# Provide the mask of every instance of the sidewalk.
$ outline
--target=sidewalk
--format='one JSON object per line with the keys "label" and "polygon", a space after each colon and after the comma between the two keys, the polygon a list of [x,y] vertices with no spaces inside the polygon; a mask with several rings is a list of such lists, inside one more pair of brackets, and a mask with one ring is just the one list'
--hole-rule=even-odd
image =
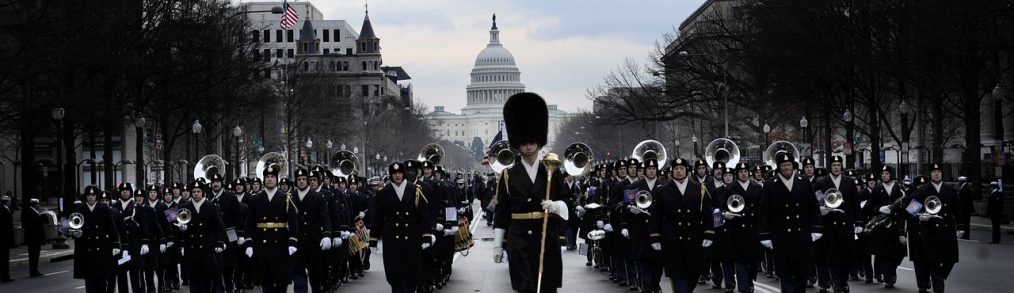
{"label": "sidewalk", "polygon": [[[68,249],[52,249],[52,243],[46,243],[41,248],[39,260],[40,266],[41,267],[48,263],[61,261],[70,259],[73,257],[74,249],[74,240],[68,239],[67,244],[71,247]],[[27,267],[29,262],[28,259],[28,245],[22,245],[10,250],[10,268],[23,267]]]}
{"label": "sidewalk", "polygon": [[[970,222],[971,229],[987,231],[992,231],[992,226],[991,221],[989,218],[978,216],[972,216]],[[1008,224],[1001,225],[1001,231],[1005,231],[1009,233],[1014,231],[1014,226],[1008,223]]]}

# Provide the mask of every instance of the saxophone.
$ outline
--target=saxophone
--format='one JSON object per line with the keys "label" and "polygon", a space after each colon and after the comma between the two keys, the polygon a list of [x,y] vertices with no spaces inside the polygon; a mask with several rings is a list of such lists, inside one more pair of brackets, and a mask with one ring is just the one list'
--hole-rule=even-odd
{"label": "saxophone", "polygon": [[[875,229],[880,228],[889,228],[894,224],[891,218],[891,214],[886,214],[878,212],[872,219],[866,223],[864,229],[866,233],[869,233]],[[900,190],[903,195],[888,206],[892,213],[896,209],[901,207],[902,203],[906,196],[904,190]]]}

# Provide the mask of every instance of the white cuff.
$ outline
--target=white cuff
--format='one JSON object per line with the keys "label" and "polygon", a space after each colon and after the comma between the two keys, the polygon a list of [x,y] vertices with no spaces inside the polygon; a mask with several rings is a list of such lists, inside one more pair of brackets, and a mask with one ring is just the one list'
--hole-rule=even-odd
{"label": "white cuff", "polygon": [[501,228],[498,228],[494,229],[494,247],[497,248],[502,248],[503,246],[503,242],[506,231],[505,229]]}

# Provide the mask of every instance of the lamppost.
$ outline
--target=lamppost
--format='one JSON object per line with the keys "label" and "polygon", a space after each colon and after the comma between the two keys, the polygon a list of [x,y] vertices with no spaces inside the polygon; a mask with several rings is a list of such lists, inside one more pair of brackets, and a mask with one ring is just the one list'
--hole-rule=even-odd
{"label": "lamppost", "polygon": [[[66,191],[65,180],[66,175],[63,163],[63,139],[62,141],[63,127],[62,120],[65,115],[65,110],[61,107],[57,107],[52,110],[52,117],[57,123],[57,165],[60,178],[60,185],[59,189],[61,198],[73,193]],[[60,209],[61,216],[63,212],[63,207],[61,204]]]}
{"label": "lamppost", "polygon": [[763,154],[766,150],[769,145],[769,138],[771,130],[770,124],[766,123],[765,123],[762,128],[762,129],[765,134],[765,141],[764,148],[761,149],[761,156],[759,157],[763,158]]}
{"label": "lamppost", "polygon": [[695,135],[693,135],[692,138],[691,138],[694,145],[693,147],[694,149],[694,156],[696,159],[699,155],[698,154],[698,144],[697,146],[698,141],[698,137]]}
{"label": "lamppost", "polygon": [[235,158],[236,158],[234,166],[234,174],[233,178],[237,178],[241,176],[240,149],[240,145],[242,142],[242,136],[243,132],[241,127],[238,125],[233,128],[233,135],[236,139]]}
{"label": "lamppost", "polygon": [[898,151],[899,157],[899,168],[902,173],[899,174],[908,175],[908,152],[909,146],[908,135],[909,133],[907,121],[911,108],[904,98],[899,105],[901,116],[901,137],[902,139],[900,147]]}
{"label": "lamppost", "polygon": [[327,153],[325,156],[325,164],[328,166],[330,166],[330,162],[331,150],[333,146],[333,144],[331,140],[328,140],[326,143]]}
{"label": "lamppost", "polygon": [[[202,125],[200,124],[199,120],[195,119],[194,123],[192,125],[192,132],[194,135],[194,151],[195,157],[193,162],[196,164],[201,156],[199,154],[199,135],[202,129]],[[190,177],[191,172],[186,172]],[[197,178],[192,178],[195,179]]]}
{"label": "lamppost", "polygon": [[855,168],[854,163],[854,158],[855,154],[853,136],[854,138],[853,127],[854,127],[853,120],[854,119],[853,114],[850,109],[846,109],[845,113],[843,115],[843,120],[846,124],[846,139],[844,147],[846,151],[846,160],[845,164],[846,168]]}
{"label": "lamppost", "polygon": [[803,133],[802,132],[803,139],[803,143],[806,145],[807,153],[810,153],[809,141],[807,135],[808,121],[804,115],[799,122],[799,124]]}
{"label": "lamppost", "polygon": [[136,151],[135,162],[138,162],[135,166],[136,174],[136,181],[139,187],[144,187],[146,182],[145,178],[146,170],[144,162],[144,128],[146,120],[141,113],[138,113],[135,119],[136,137]]}
{"label": "lamppost", "polygon": [[307,166],[308,165],[312,164],[310,159],[311,159],[312,148],[313,144],[312,140],[308,137],[305,145],[306,147],[306,158],[305,162]]}
{"label": "lamppost", "polygon": [[[727,71],[726,64],[725,60],[722,60],[722,75],[723,85],[727,91],[723,96],[724,120],[724,137],[729,138],[729,114],[728,96],[731,91],[728,82],[728,76]],[[686,51],[681,51],[677,54],[682,57],[693,56],[707,56],[719,60],[716,56],[710,54],[704,53],[691,54]],[[695,149],[696,152],[696,146]]]}
{"label": "lamppost", "polygon": [[994,100],[994,142],[993,146],[995,173],[996,178],[1003,178],[1003,166],[1005,154],[1003,144],[1004,146],[1003,135],[1004,131],[1003,124],[1003,108],[1002,104],[1005,93],[1005,91],[1001,84],[997,84],[993,90],[992,93]]}
{"label": "lamppost", "polygon": [[382,158],[380,153],[377,153],[375,157],[376,164],[379,166],[374,166],[374,174],[380,169],[379,165],[381,158]]}
{"label": "lamppost", "polygon": [[680,141],[678,137],[674,139],[674,146],[676,151],[676,155],[675,158],[681,158],[680,153]]}

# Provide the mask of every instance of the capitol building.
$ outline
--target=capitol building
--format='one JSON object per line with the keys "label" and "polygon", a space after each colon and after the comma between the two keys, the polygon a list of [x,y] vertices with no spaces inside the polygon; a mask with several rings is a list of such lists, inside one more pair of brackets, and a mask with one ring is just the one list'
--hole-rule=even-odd
{"label": "capitol building", "polygon": [[[426,119],[432,127],[438,139],[456,142],[471,149],[474,142],[487,147],[502,126],[503,120],[503,105],[510,96],[525,91],[525,86],[521,81],[521,72],[517,66],[513,55],[500,42],[495,14],[492,26],[489,32],[489,43],[477,56],[470,74],[470,84],[466,86],[467,103],[459,115],[446,111],[445,106],[435,106],[433,112],[426,114]],[[566,112],[559,110],[557,105],[549,104],[547,149],[551,148],[561,127],[572,116]],[[508,138],[504,130],[504,140]]]}

